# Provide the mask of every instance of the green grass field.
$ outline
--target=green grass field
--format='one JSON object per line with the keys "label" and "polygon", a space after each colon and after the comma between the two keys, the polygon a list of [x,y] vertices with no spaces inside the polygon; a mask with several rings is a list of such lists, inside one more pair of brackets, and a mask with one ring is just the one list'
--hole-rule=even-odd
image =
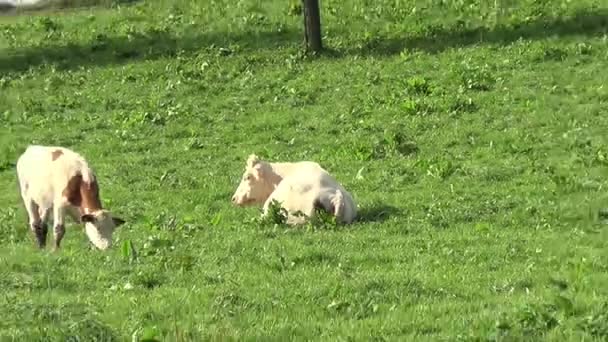
{"label": "green grass field", "polygon": [[[302,53],[303,23],[295,1],[146,1],[125,5],[0,17],[0,301],[0,341],[44,341],[355,340],[519,340],[587,341],[608,339],[608,31],[608,3],[604,0],[504,1],[499,10],[492,1],[321,0],[325,53],[316,57]],[[69,224],[61,252],[36,250],[16,184],[15,162],[20,153],[30,144],[62,145],[83,153],[99,176],[103,204],[128,221],[115,235],[115,248],[106,252],[92,250],[81,227]],[[229,203],[250,152],[273,161],[317,160],[355,196],[360,210],[358,222],[350,226],[310,225],[296,229],[258,221],[259,208],[237,209]]]}

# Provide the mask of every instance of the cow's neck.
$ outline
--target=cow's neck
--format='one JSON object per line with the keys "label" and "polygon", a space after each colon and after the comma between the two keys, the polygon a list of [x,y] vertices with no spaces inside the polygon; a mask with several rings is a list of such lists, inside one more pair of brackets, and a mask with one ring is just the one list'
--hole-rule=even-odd
{"label": "cow's neck", "polygon": [[101,201],[99,195],[99,191],[97,183],[94,179],[89,183],[81,182],[80,188],[80,192],[81,200],[80,209],[81,213],[88,214],[101,210],[102,206]]}
{"label": "cow's neck", "polygon": [[65,197],[70,205],[78,209],[81,214],[89,214],[102,209],[102,206],[99,195],[99,190],[98,185],[95,179],[93,179],[88,182],[84,181],[81,174],[78,174],[69,179],[66,187],[63,192],[64,197]]}
{"label": "cow's neck", "polygon": [[281,168],[274,166],[276,165],[271,165],[271,170],[265,177],[268,181],[270,183],[275,187],[281,182],[286,175]]}

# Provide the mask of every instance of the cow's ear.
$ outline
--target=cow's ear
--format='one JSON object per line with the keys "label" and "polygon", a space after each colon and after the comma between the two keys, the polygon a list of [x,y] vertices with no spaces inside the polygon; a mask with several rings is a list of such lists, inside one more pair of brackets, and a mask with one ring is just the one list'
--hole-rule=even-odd
{"label": "cow's ear", "polygon": [[92,223],[96,220],[94,215],[89,214],[85,214],[81,216],[81,222],[86,223]]}
{"label": "cow's ear", "polygon": [[250,154],[247,160],[247,166],[250,168],[252,168],[259,163],[259,159],[257,155],[253,154]]}
{"label": "cow's ear", "polygon": [[263,178],[265,175],[265,168],[263,164],[262,163],[258,163],[251,169],[253,169],[253,173],[257,179]]}
{"label": "cow's ear", "polygon": [[117,217],[112,217],[112,219],[114,223],[115,227],[117,227],[125,223],[126,222],[122,219]]}

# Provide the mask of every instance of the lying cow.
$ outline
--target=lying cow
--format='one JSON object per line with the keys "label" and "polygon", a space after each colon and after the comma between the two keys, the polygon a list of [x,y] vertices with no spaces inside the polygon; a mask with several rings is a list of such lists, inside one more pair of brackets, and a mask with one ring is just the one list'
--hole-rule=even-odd
{"label": "lying cow", "polygon": [[326,171],[318,163],[307,161],[289,163],[272,163],[260,160],[257,156],[252,154],[248,158],[242,179],[232,198],[234,205],[245,206],[264,203],[263,208],[263,215],[267,215],[270,204],[275,200],[280,203],[282,208],[286,209],[288,215],[287,224],[299,224],[305,222],[306,218],[296,214],[300,212],[308,217],[314,216],[315,209],[323,209],[335,216],[340,223],[352,223],[356,216],[356,205],[351,195]]}
{"label": "lying cow", "polygon": [[91,242],[99,249],[104,250],[111,246],[113,230],[125,222],[121,219],[113,217],[109,211],[103,209],[99,195],[99,189],[94,172],[90,168],[82,156],[66,148],[31,145],[19,158],[16,165],[21,194],[29,219],[30,228],[36,237],[39,248],[45,248],[48,229],[46,222],[52,210],[54,225],[54,235],[55,243],[54,248],[58,249],[65,233],[64,220],[66,213],[76,220],[84,223],[86,233]]}

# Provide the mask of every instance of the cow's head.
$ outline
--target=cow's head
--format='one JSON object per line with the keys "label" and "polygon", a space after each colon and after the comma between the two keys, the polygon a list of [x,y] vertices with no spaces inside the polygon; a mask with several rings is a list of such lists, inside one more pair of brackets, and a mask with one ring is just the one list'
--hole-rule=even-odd
{"label": "cow's head", "polygon": [[85,225],[85,230],[89,239],[99,250],[104,250],[112,246],[112,237],[114,229],[126,222],[118,217],[113,217],[109,211],[101,209],[103,210],[98,210],[92,213],[82,215],[81,220]]}
{"label": "cow's head", "polygon": [[252,205],[264,203],[274,190],[276,184],[273,182],[277,176],[273,171],[271,166],[266,162],[259,159],[255,154],[251,154],[247,160],[245,171],[242,176],[241,181],[232,198],[233,205],[242,206]]}

